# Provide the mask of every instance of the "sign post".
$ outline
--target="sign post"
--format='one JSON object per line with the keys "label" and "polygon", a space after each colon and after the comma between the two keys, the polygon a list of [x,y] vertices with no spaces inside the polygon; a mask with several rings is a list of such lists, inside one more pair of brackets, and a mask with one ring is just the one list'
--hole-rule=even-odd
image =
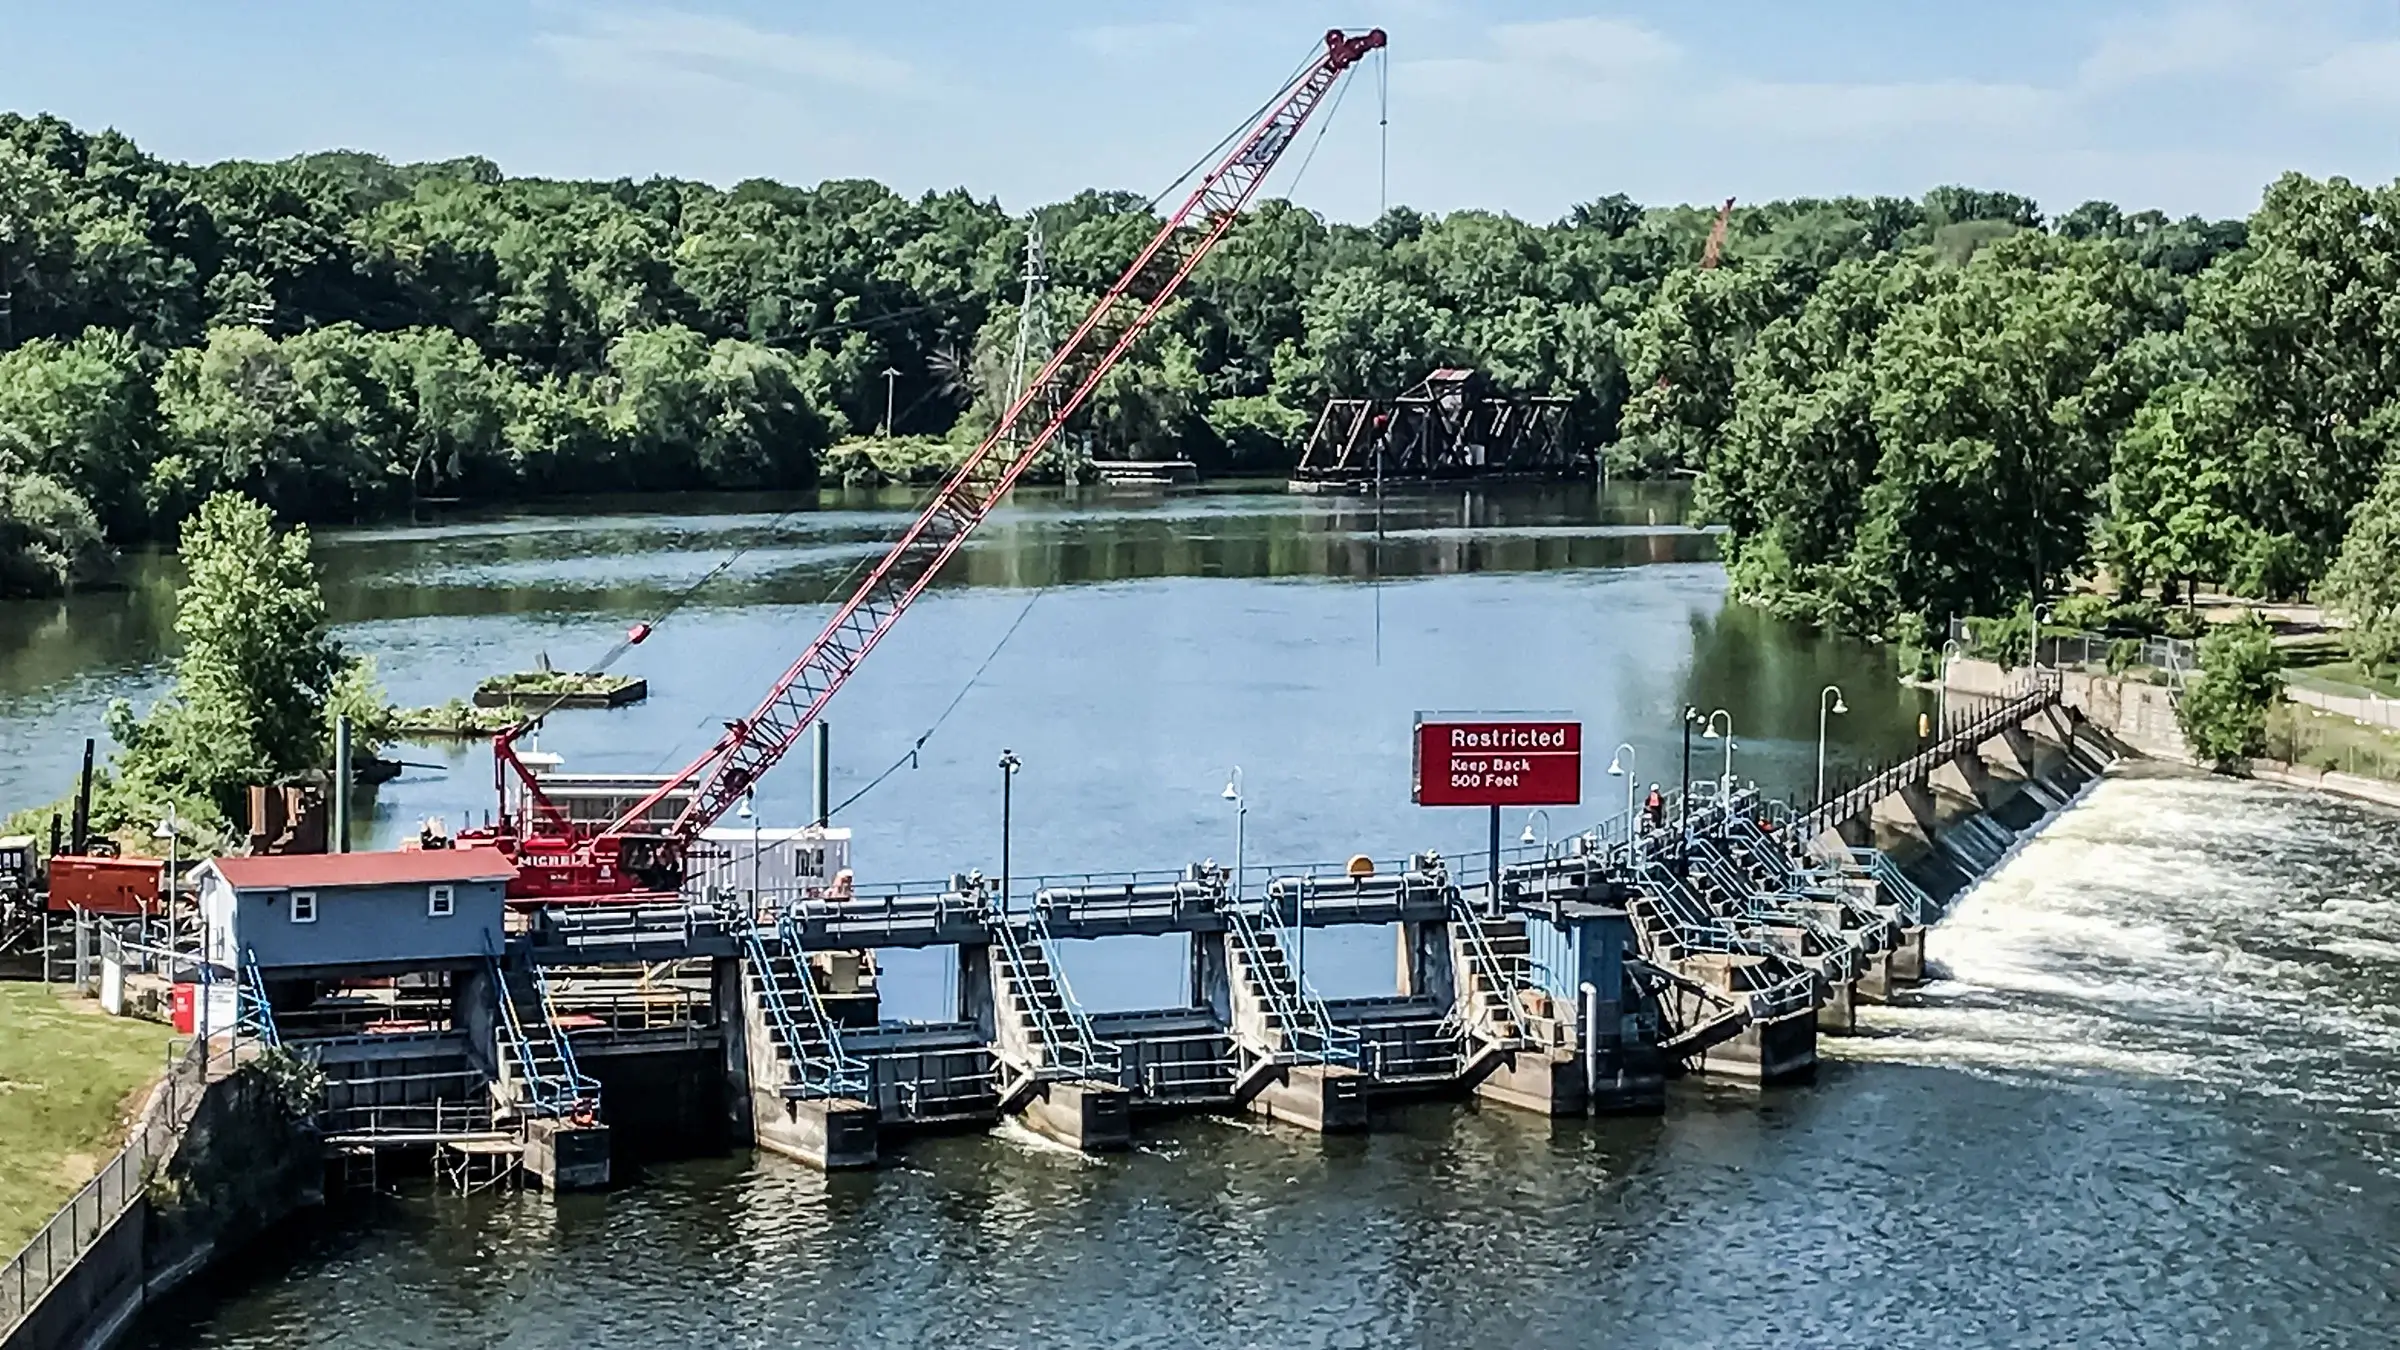
{"label": "sign post", "polygon": [[1419,713],[1412,738],[1412,799],[1420,806],[1482,806],[1488,808],[1490,824],[1487,906],[1496,911],[1500,897],[1501,851],[1500,809],[1579,805],[1582,775],[1580,722],[1565,717],[1515,714],[1489,715]]}

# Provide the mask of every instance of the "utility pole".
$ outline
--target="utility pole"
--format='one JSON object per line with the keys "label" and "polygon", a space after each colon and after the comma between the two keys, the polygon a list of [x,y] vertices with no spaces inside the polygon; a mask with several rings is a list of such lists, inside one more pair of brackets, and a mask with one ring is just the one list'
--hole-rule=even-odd
{"label": "utility pole", "polygon": [[887,367],[881,374],[885,378],[887,386],[887,401],[886,416],[883,423],[883,438],[890,439],[893,430],[895,398],[895,382],[900,373],[895,367]]}
{"label": "utility pole", "polygon": [[[1048,275],[1044,240],[1038,216],[1029,217],[1021,282],[1023,287],[1004,412],[1022,398],[1042,366],[1049,360],[1054,344],[1048,310]],[[1072,448],[1069,438],[1062,433],[1053,444],[1065,486],[1078,485],[1081,455]],[[1040,410],[1047,416],[1053,409],[1046,407]]]}

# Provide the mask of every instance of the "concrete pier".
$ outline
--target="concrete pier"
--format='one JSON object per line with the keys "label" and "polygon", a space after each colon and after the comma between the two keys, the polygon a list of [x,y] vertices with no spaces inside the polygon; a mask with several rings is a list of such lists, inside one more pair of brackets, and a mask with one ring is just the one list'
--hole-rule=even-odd
{"label": "concrete pier", "polygon": [[1119,1152],[1131,1147],[1131,1094],[1118,1084],[1087,1081],[1062,1081],[1043,1084],[1019,1114],[1025,1124],[1045,1136],[1086,1152]]}
{"label": "concrete pier", "polygon": [[1324,1133],[1358,1133],[1368,1129],[1367,1079],[1355,1069],[1337,1065],[1284,1065],[1248,1103],[1249,1112],[1278,1122]]}
{"label": "concrete pier", "polygon": [[577,1125],[553,1119],[537,1119],[525,1123],[521,1164],[527,1174],[548,1190],[562,1192],[605,1189],[611,1182],[611,1136],[607,1125]]}

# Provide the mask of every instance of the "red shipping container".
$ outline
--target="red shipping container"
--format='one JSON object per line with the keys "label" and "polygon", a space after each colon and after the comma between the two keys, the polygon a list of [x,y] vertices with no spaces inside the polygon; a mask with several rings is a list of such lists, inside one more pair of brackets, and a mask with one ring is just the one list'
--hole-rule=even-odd
{"label": "red shipping container", "polygon": [[196,1009],[199,986],[191,983],[177,983],[171,987],[171,1020],[176,1033],[187,1035],[193,1034],[197,1023]]}
{"label": "red shipping container", "polygon": [[59,855],[50,859],[50,888],[48,906],[53,913],[64,913],[77,907],[94,914],[123,917],[145,915],[158,911],[165,861],[153,858],[111,858]]}

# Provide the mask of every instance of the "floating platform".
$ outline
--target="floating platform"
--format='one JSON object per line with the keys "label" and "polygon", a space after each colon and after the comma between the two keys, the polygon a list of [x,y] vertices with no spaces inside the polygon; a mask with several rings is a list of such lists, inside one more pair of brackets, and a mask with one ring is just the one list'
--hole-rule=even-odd
{"label": "floating platform", "polygon": [[561,708],[616,708],[642,702],[647,698],[647,680],[621,676],[591,676],[553,672],[528,672],[487,679],[477,686],[472,701],[476,707],[493,708],[537,705]]}

